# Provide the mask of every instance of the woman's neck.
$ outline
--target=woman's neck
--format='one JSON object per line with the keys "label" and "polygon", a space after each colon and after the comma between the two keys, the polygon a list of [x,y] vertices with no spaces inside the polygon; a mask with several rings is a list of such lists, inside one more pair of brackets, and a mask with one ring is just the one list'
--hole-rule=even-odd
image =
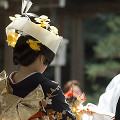
{"label": "woman's neck", "polygon": [[20,81],[30,74],[34,72],[38,72],[42,74],[46,68],[47,66],[44,65],[42,61],[39,60],[39,56],[33,63],[28,66],[21,66],[19,71],[13,76],[13,81],[15,82],[19,82]]}
{"label": "woman's neck", "polygon": [[13,81],[14,83],[18,83],[19,82],[32,73],[37,72],[39,72],[33,69],[23,68],[25,67],[21,66],[19,71],[12,76]]}

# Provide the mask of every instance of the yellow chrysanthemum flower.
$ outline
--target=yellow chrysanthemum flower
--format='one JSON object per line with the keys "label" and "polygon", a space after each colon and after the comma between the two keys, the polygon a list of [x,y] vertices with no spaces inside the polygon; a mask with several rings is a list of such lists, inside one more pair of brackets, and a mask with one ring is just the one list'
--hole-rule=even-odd
{"label": "yellow chrysanthemum flower", "polygon": [[50,23],[48,22],[50,22],[50,18],[49,20],[48,17],[44,15],[41,16],[37,18],[35,18],[35,21],[39,23],[44,22]]}
{"label": "yellow chrysanthemum flower", "polygon": [[13,46],[11,47],[15,47],[16,43],[18,39],[18,34],[13,32],[12,32],[8,34],[7,39],[8,45]]}
{"label": "yellow chrysanthemum flower", "polygon": [[9,19],[12,21],[16,20],[15,19],[15,17],[9,16]]}
{"label": "yellow chrysanthemum flower", "polygon": [[58,29],[55,27],[54,26],[50,26],[50,31],[57,35],[58,33]]}
{"label": "yellow chrysanthemum flower", "polygon": [[51,25],[49,25],[50,19],[48,19],[48,17],[44,15],[40,16],[39,18],[35,18],[35,20],[38,24],[39,22],[39,26],[43,27],[47,29],[49,29],[47,28]]}
{"label": "yellow chrysanthemum flower", "polygon": [[47,18],[49,17],[45,15],[41,15],[39,18],[44,22],[45,21],[46,22],[50,22],[50,19]]}
{"label": "yellow chrysanthemum flower", "polygon": [[40,51],[40,45],[39,47],[38,43],[43,43],[39,41],[34,41],[30,39],[27,41],[26,41],[30,46],[33,50],[38,51]]}
{"label": "yellow chrysanthemum flower", "polygon": [[47,30],[49,26],[50,25],[46,22],[41,22],[40,26],[41,24],[41,27],[45,27]]}
{"label": "yellow chrysanthemum flower", "polygon": [[49,25],[50,19],[48,19],[48,17],[44,15],[40,16],[39,18],[35,18],[35,20],[38,24],[39,22],[39,26],[44,28],[47,29],[50,27],[50,32],[55,33],[53,34],[58,35],[58,29],[56,27],[52,26]]}
{"label": "yellow chrysanthemum flower", "polygon": [[20,18],[22,16],[19,14],[15,14],[16,19],[17,18]]}
{"label": "yellow chrysanthemum flower", "polygon": [[15,14],[15,17],[9,16],[10,20],[13,21],[16,19],[22,18],[21,17],[21,15],[19,14]]}

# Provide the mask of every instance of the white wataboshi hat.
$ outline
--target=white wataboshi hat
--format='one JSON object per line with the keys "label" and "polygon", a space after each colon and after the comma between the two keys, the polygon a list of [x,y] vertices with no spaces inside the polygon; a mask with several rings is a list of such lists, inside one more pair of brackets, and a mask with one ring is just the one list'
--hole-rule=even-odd
{"label": "white wataboshi hat", "polygon": [[[19,35],[29,35],[33,37],[39,41],[44,45],[50,49],[50,50],[56,54],[57,50],[62,39],[62,37],[58,35],[58,31],[56,27],[52,26],[49,25],[50,20],[49,20],[47,16],[43,15],[37,18],[35,18],[36,22],[38,22],[38,24],[35,23],[31,21],[29,17],[28,18],[27,13],[28,12],[24,13],[24,17],[23,17],[20,15],[16,15],[15,17],[11,17],[12,21],[6,28],[6,33],[7,37],[12,32],[18,31]],[[24,0],[24,2],[22,6],[22,10],[23,9],[24,3],[27,2],[29,3],[30,1],[29,2]],[[27,3],[25,4],[28,5]]]}

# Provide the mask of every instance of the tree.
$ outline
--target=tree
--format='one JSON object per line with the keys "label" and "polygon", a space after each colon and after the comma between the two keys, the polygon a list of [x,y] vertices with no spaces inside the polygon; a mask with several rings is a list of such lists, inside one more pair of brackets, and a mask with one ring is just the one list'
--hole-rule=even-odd
{"label": "tree", "polygon": [[[89,58],[86,60],[86,64],[85,68],[87,77],[87,82],[90,82],[91,84],[91,89],[93,92],[97,91],[98,93],[98,90],[100,95],[104,90],[105,88],[112,78],[120,72],[120,32],[120,16],[115,14],[108,14],[106,15],[100,15],[96,18],[93,20],[87,21],[86,28],[86,32],[85,36],[87,45],[88,47],[90,45],[89,49],[91,49],[92,47],[91,54],[92,52],[91,56],[87,54],[88,56],[85,56]],[[87,53],[87,49],[86,48],[86,53]],[[91,25],[91,29],[90,27]]]}

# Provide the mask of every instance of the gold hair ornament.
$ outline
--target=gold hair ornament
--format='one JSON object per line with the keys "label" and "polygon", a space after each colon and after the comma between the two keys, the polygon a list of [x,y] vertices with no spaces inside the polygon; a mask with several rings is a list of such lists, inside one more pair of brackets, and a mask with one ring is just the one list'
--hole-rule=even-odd
{"label": "gold hair ornament", "polygon": [[49,25],[50,19],[48,19],[48,17],[44,15],[41,16],[37,18],[35,18],[35,20],[38,24],[39,22],[39,26],[44,28],[47,29],[51,26]]}
{"label": "gold hair ornament", "polygon": [[[47,16],[43,15],[39,17],[36,15],[32,13],[28,13],[28,11],[32,4],[31,0],[22,0],[22,4],[21,15],[17,14],[13,17],[11,17],[9,18],[13,21],[6,27],[6,34],[7,36],[12,33],[9,32],[13,32],[18,34],[18,36],[17,38],[15,34],[14,36],[15,36],[16,39],[12,40],[10,39],[7,40],[9,45],[15,47],[17,40],[20,36],[29,35],[33,37],[41,43],[47,47],[51,50],[56,54],[58,48],[62,38],[58,35],[58,31],[56,27],[52,26],[51,27],[49,23],[50,21]],[[40,48],[36,42],[34,44],[34,41],[30,42],[31,41],[27,42],[33,50],[38,51],[40,50]],[[32,21],[31,20],[29,16],[34,17],[34,22]],[[9,38],[10,38],[10,36],[8,37]]]}
{"label": "gold hair ornament", "polygon": [[31,39],[30,39],[26,41],[29,45],[30,47],[31,48],[37,52],[38,51],[40,51],[40,45],[39,47],[38,43],[43,43],[39,41],[35,41]]}
{"label": "gold hair ornament", "polygon": [[13,21],[16,19],[20,19],[21,17],[21,15],[19,14],[15,14],[15,17],[9,16],[9,18],[12,22]]}
{"label": "gold hair ornament", "polygon": [[13,47],[15,47],[17,41],[19,36],[18,34],[14,32],[10,32],[7,37],[8,46],[9,45]]}
{"label": "gold hair ornament", "polygon": [[44,15],[39,16],[41,17],[35,18],[35,20],[36,22],[40,24],[37,24],[41,27],[42,27],[48,30],[56,35],[58,35],[58,29],[56,27],[52,26],[49,25],[50,19],[48,19],[48,17]]}
{"label": "gold hair ornament", "polygon": [[[34,18],[37,23],[39,24],[37,25],[45,29],[46,29],[51,32],[55,34],[56,35],[58,35],[58,29],[54,26],[50,26],[49,21],[50,23],[50,19],[48,19],[48,16],[44,15],[39,16],[41,17],[35,18]],[[17,19],[21,19],[21,15],[19,14],[15,14],[15,17],[9,16],[11,17],[9,17],[11,21],[13,21]]]}
{"label": "gold hair ornament", "polygon": [[[12,31],[7,35],[7,40],[5,41],[7,41],[9,46],[15,47],[17,41],[20,35]],[[21,15],[17,14],[15,14],[15,17],[9,16],[11,17],[9,17],[11,21],[14,21],[16,19],[20,19],[21,17]]]}
{"label": "gold hair ornament", "polygon": [[[35,18],[35,20],[38,24],[38,28],[40,26],[41,27],[45,29],[46,29],[52,33],[56,35],[58,35],[58,29],[56,27],[52,26],[49,25],[50,19],[48,19],[48,17],[44,15],[39,16],[41,17]],[[14,32],[10,32],[7,37],[7,39],[8,45],[9,45],[13,47],[15,47],[17,41],[19,36],[20,36],[20,33],[18,34]],[[42,43],[38,41],[39,42],[33,41],[31,42],[27,42],[33,50],[38,51],[40,50],[39,45],[38,47],[37,43]],[[11,21],[13,21],[17,19],[21,19],[21,15],[19,14],[15,14],[15,17],[9,16],[11,17],[9,17]],[[35,47],[36,45],[36,49]]]}

